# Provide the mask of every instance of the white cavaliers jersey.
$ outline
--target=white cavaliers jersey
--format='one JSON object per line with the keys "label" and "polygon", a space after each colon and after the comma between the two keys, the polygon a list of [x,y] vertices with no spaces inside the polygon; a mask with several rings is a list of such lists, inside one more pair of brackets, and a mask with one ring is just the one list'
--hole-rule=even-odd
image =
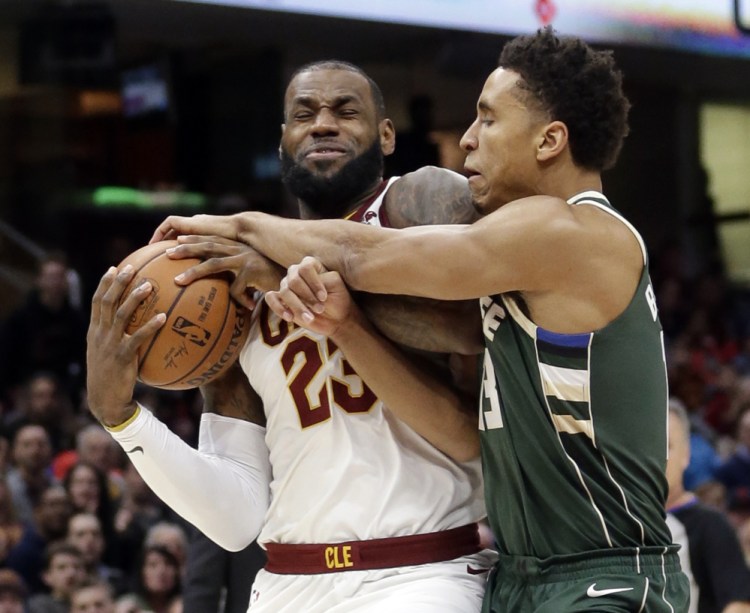
{"label": "white cavaliers jersey", "polygon": [[[271,502],[258,542],[299,543],[321,543],[382,538],[432,532],[468,524],[484,517],[480,459],[460,465],[428,443],[394,415],[360,379],[331,340],[280,319],[261,301],[254,312],[249,337],[239,360],[254,389],[262,397],[267,421],[266,437],[272,467]],[[380,226],[380,209],[387,186],[372,204],[363,206],[356,218]]]}

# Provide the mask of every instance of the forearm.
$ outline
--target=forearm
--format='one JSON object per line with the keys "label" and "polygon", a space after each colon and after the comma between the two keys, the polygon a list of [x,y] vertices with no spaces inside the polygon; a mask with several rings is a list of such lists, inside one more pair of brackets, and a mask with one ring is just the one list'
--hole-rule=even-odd
{"label": "forearm", "polygon": [[124,429],[111,432],[148,485],[167,505],[218,544],[232,552],[242,549],[256,538],[262,525],[269,502],[270,464],[264,438],[264,429],[252,423],[212,414],[202,415],[198,450],[192,448],[152,415],[147,409],[141,407],[140,412]]}
{"label": "forearm", "polygon": [[437,448],[457,461],[468,461],[479,455],[479,438],[473,401],[461,395],[403,353],[400,349],[377,332],[360,311],[355,311],[351,318],[330,337],[343,352],[347,360],[380,400],[398,417]]}
{"label": "forearm", "polygon": [[381,278],[375,274],[376,268],[364,266],[371,257],[386,266],[392,264],[384,259],[385,251],[379,247],[384,239],[400,231],[354,223],[343,220],[292,220],[257,212],[247,212],[236,215],[238,239],[250,245],[270,259],[287,268],[299,262],[307,255],[313,255],[323,263],[327,269],[338,271],[351,288],[382,293],[395,293],[382,282],[390,276],[383,272]]}

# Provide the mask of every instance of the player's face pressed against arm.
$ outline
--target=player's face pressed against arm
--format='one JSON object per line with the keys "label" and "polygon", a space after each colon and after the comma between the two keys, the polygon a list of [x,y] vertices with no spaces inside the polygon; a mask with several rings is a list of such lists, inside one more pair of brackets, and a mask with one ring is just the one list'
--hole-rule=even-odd
{"label": "player's face pressed against arm", "polygon": [[[559,259],[539,268],[538,262],[562,242],[576,243],[570,232],[576,229],[563,214],[560,221],[566,233],[557,235],[557,213],[564,212],[564,202],[557,199],[539,197],[539,206],[495,212],[470,227],[423,227],[397,231],[378,228],[352,227],[342,222],[327,221],[305,222],[279,219],[257,213],[248,213],[226,218],[199,216],[192,218],[168,218],[155,233],[157,239],[170,229],[180,233],[215,233],[247,242],[286,267],[310,253],[319,258],[327,268],[338,270],[352,287],[366,291],[416,295],[447,299],[471,298],[516,289],[529,289],[544,282],[543,275],[554,279]],[[554,140],[556,135],[544,132],[547,125],[541,118],[528,119],[512,92],[517,76],[507,72],[489,80],[479,110],[479,118],[464,138],[469,153],[467,164],[472,173],[470,185],[478,207],[484,213],[489,213],[522,193],[511,181],[493,190],[487,190],[488,181],[496,181],[496,166],[504,167],[521,182],[540,156],[547,155],[545,148],[560,147]],[[495,141],[513,143],[506,147],[494,146]]]}
{"label": "player's face pressed against arm", "polygon": [[[342,217],[346,211],[354,211],[381,183],[382,157],[393,149],[393,127],[373,102],[369,84],[360,74],[339,70],[316,70],[295,76],[288,89],[285,101],[285,116],[280,152],[285,183],[300,200],[302,217]],[[369,294],[356,297],[380,331],[397,343],[422,350],[468,354],[478,352],[482,346],[478,312],[474,304],[435,303]],[[465,177],[453,172],[435,167],[425,167],[389,183],[385,191],[383,211],[391,227],[444,223],[465,223],[476,219]],[[212,247],[222,242],[213,237],[182,237],[183,245],[171,253],[171,257],[198,257],[207,259],[178,279],[178,283],[187,284],[202,276],[230,270],[236,277],[232,287],[241,293],[243,280]],[[260,289],[276,289],[268,285],[256,287]],[[358,193],[353,199],[351,195],[355,188]]]}

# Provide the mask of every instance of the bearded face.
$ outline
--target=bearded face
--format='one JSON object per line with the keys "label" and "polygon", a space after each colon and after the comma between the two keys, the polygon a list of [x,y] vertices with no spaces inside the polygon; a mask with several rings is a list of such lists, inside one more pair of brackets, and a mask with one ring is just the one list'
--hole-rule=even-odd
{"label": "bearded face", "polygon": [[382,177],[384,158],[379,139],[375,138],[370,146],[359,155],[348,161],[337,170],[330,172],[325,164],[308,166],[303,165],[302,154],[295,158],[282,146],[281,153],[282,181],[294,196],[301,200],[313,211],[322,218],[333,218],[341,216],[369,188]]}

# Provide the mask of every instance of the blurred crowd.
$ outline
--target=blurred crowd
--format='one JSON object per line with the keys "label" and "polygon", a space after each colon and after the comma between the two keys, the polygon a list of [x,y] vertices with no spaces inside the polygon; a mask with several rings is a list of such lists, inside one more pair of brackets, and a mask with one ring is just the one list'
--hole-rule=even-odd
{"label": "blurred crowd", "polygon": [[[63,254],[51,253],[40,263],[36,285],[24,303],[0,322],[0,595],[0,613],[85,613],[93,611],[124,613],[187,613],[185,590],[191,564],[189,549],[194,530],[166,507],[145,484],[118,445],[91,416],[85,401],[85,342],[88,296],[81,296]],[[691,463],[685,474],[685,487],[730,519],[750,563],[750,295],[731,285],[719,270],[688,276],[680,248],[671,245],[653,258],[652,275],[665,337],[666,360],[673,403],[680,403],[689,414]],[[185,440],[195,445],[202,403],[197,391],[167,392],[144,387],[138,391],[144,403]]]}
{"label": "blurred crowd", "polygon": [[[86,304],[70,285],[71,273],[63,253],[51,253],[40,263],[35,286],[23,303],[0,323],[0,547],[0,613],[181,613],[191,528],[162,503],[145,484],[115,440],[90,416],[85,395]],[[162,392],[144,387],[140,392],[170,426],[188,441],[195,439],[200,406],[197,392]]]}
{"label": "blurred crowd", "polygon": [[690,462],[684,476],[686,489],[694,492],[700,500],[724,513],[736,530],[742,544],[746,558],[750,563],[750,292],[745,288],[730,283],[719,266],[711,267],[694,276],[687,275],[685,253],[676,245],[669,245],[654,260],[652,274],[660,317],[663,326],[671,401],[685,409],[690,420]]}

